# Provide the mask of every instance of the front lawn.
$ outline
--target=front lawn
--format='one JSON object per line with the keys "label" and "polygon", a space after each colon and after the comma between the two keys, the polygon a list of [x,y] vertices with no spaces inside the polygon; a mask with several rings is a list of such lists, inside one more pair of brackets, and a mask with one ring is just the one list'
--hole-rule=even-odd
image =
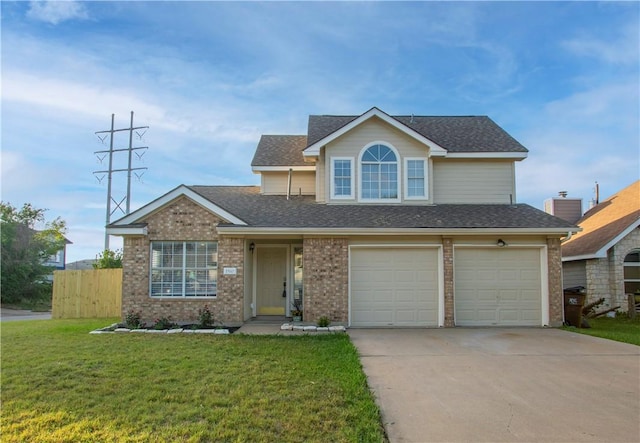
{"label": "front lawn", "polygon": [[612,340],[633,344],[640,346],[640,317],[636,317],[635,319],[631,319],[625,316],[620,316],[613,318],[603,317],[588,319],[591,328],[585,328],[565,327],[564,329],[571,331]]}
{"label": "front lawn", "polygon": [[379,411],[369,390],[355,349],[346,334],[314,336],[230,336],[183,334],[128,334],[88,335],[89,331],[110,324],[108,320],[50,320],[2,323],[1,429],[3,442],[76,442],[89,441],[112,442],[303,442],[384,442]]}

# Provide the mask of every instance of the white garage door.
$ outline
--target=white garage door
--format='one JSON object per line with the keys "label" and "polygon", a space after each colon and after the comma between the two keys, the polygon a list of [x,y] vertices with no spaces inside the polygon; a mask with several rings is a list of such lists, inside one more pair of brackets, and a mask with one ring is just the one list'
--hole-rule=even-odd
{"label": "white garage door", "polygon": [[454,253],[455,291],[455,317],[456,325],[465,326],[541,326],[541,287],[540,250],[535,248],[467,249],[457,248]]}
{"label": "white garage door", "polygon": [[391,326],[438,326],[438,250],[421,248],[352,248],[351,253],[351,271],[350,278],[351,296],[350,303],[351,325],[372,327]]}

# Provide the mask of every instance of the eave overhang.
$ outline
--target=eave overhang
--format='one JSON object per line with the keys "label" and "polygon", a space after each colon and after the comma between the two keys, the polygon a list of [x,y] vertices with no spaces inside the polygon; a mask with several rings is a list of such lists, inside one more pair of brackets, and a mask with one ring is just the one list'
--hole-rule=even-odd
{"label": "eave overhang", "polygon": [[487,235],[505,235],[509,234],[518,235],[545,235],[563,237],[579,231],[578,227],[565,229],[553,228],[373,228],[351,227],[344,228],[292,227],[262,227],[240,226],[229,226],[219,225],[217,229],[219,234],[236,235],[281,235],[285,234],[298,235],[329,235],[352,236],[363,236],[375,234],[384,235]]}
{"label": "eave overhang", "polygon": [[316,172],[316,165],[311,165],[309,166],[256,166],[252,167],[252,173],[258,174],[264,172],[287,172],[290,170],[294,172]]}

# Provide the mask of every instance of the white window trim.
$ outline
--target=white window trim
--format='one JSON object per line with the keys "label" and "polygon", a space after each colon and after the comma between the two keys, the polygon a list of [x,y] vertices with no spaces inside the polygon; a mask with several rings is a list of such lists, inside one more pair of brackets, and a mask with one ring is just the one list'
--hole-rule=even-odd
{"label": "white window trim", "polygon": [[[369,143],[363,147],[358,156],[357,169],[358,186],[357,201],[365,203],[397,203],[401,202],[402,166],[402,158],[396,148],[390,143],[386,141],[382,141],[374,141]],[[362,197],[362,158],[365,152],[371,147],[378,144],[386,146],[390,148],[396,156],[397,176],[397,198],[393,199],[368,199]]]}
{"label": "white window trim", "polygon": [[[172,295],[168,296],[162,295],[153,295],[152,290],[152,286],[153,282],[152,277],[154,268],[152,263],[153,245],[154,242],[161,242],[183,243],[183,264],[182,269],[185,270],[186,254],[186,243],[195,243],[200,241],[158,240],[149,242],[149,292],[148,294],[150,299],[155,300],[161,299],[174,300],[215,299],[217,298],[218,292],[218,274],[216,277],[216,294],[207,296],[203,295],[186,296],[186,280],[183,272],[182,287],[182,295]],[[219,252],[219,241],[201,241],[207,243],[216,243]],[[215,269],[217,274],[219,268],[217,265]]]}
{"label": "white window trim", "polygon": [[[429,166],[428,158],[424,157],[405,157],[403,164],[405,173],[404,176],[404,200],[429,200],[428,188],[429,176],[428,166]],[[424,196],[409,196],[409,183],[408,162],[410,161],[422,161],[424,165]]]}
{"label": "white window trim", "polygon": [[[330,157],[330,191],[331,199],[342,200],[353,200],[355,197],[355,161],[354,157]],[[349,161],[351,165],[350,188],[350,195],[336,195],[335,192],[335,181],[334,183],[335,173],[334,162],[340,160]]]}

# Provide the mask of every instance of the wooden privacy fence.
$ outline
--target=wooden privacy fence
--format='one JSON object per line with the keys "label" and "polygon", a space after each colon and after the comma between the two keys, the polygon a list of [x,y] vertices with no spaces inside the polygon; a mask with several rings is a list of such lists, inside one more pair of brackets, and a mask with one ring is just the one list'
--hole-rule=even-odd
{"label": "wooden privacy fence", "polygon": [[122,283],[122,268],[118,269],[76,270],[54,271],[52,310],[52,319],[117,317],[121,317]]}

